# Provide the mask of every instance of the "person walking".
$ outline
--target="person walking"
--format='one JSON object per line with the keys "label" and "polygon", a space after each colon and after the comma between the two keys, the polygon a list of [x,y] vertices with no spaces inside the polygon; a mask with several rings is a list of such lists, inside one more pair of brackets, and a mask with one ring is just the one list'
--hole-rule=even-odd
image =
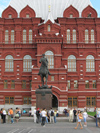
{"label": "person walking", "polygon": [[9,112],[10,112],[11,120],[11,124],[14,123],[13,118],[14,113],[13,115],[13,109],[11,108]]}
{"label": "person walking", "polygon": [[81,123],[81,121],[83,118],[83,117],[79,109],[77,116],[77,120],[78,118],[77,126],[73,129],[77,129],[77,128],[80,123],[81,128],[79,129],[83,129],[83,127]]}
{"label": "person walking", "polygon": [[50,123],[54,123],[54,110],[51,108],[50,112],[49,110],[50,119]]}
{"label": "person walking", "polygon": [[54,113],[54,123],[56,123],[56,122],[57,110],[55,110]]}
{"label": "person walking", "polygon": [[3,111],[2,107],[0,111],[1,117],[1,123],[3,123]]}
{"label": "person walking", "polygon": [[74,116],[73,122],[76,122],[76,114],[77,112],[75,108],[74,108],[73,112],[73,116]]}
{"label": "person walking", "polygon": [[8,109],[8,123],[10,123],[11,119],[10,113],[10,109]]}
{"label": "person walking", "polygon": [[41,113],[42,117],[42,121],[41,125],[44,127],[45,127],[46,115],[46,109],[44,107]]}
{"label": "person walking", "polygon": [[41,109],[37,108],[36,115],[37,119],[36,122],[39,123],[40,121],[40,110]]}
{"label": "person walking", "polygon": [[36,107],[34,110],[34,121],[36,124]]}
{"label": "person walking", "polygon": [[83,115],[84,122],[84,126],[87,127],[87,119],[88,115],[85,109]]}
{"label": "person walking", "polygon": [[70,116],[69,121],[72,122],[73,122],[73,109],[71,107],[71,110],[69,112],[69,118]]}
{"label": "person walking", "polygon": [[3,123],[6,123],[6,111],[3,107]]}

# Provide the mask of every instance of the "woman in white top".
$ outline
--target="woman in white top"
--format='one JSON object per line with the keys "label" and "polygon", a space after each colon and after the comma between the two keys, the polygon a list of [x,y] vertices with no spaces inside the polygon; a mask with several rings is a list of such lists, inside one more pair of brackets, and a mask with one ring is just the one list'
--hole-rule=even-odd
{"label": "woman in white top", "polygon": [[86,109],[83,114],[84,124],[85,127],[87,127],[87,119],[88,115],[86,111]]}

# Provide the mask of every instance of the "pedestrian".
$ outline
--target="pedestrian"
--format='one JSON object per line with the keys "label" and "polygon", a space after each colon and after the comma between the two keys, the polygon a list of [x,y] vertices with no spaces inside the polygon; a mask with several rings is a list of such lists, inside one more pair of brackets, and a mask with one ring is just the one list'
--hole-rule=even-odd
{"label": "pedestrian", "polygon": [[15,113],[15,119],[17,123],[19,120],[19,108],[16,108]]}
{"label": "pedestrian", "polygon": [[77,120],[78,118],[77,126],[73,129],[77,129],[77,128],[80,123],[81,128],[79,129],[83,129],[83,127],[81,123],[81,121],[83,118],[83,117],[79,109],[77,116]]}
{"label": "pedestrian", "polygon": [[70,116],[69,121],[72,122],[73,122],[73,109],[71,108],[69,112],[69,118]]}
{"label": "pedestrian", "polygon": [[36,124],[36,107],[34,110],[34,121]]}
{"label": "pedestrian", "polygon": [[2,107],[0,111],[1,119],[1,123],[3,123],[3,111]]}
{"label": "pedestrian", "polygon": [[84,122],[84,126],[87,127],[87,119],[88,115],[85,109],[83,115]]}
{"label": "pedestrian", "polygon": [[51,107],[51,110],[49,112],[50,119],[50,123],[54,123],[54,111]]}
{"label": "pedestrian", "polygon": [[13,118],[14,112],[13,114],[13,109],[11,108],[9,112],[10,112],[11,120],[11,124],[14,123]]}
{"label": "pedestrian", "polygon": [[6,123],[6,111],[3,107],[3,123]]}
{"label": "pedestrian", "polygon": [[76,122],[76,114],[77,112],[75,108],[74,108],[73,112],[73,116],[74,116],[73,122]]}
{"label": "pedestrian", "polygon": [[39,123],[40,121],[40,111],[38,107],[36,113],[37,120],[36,118],[36,123]]}
{"label": "pedestrian", "polygon": [[54,123],[56,123],[56,122],[57,110],[55,110],[54,113]]}
{"label": "pedestrian", "polygon": [[41,125],[44,127],[45,127],[46,115],[46,109],[44,107],[41,113],[42,117],[42,121]]}
{"label": "pedestrian", "polygon": [[10,109],[8,109],[8,123],[10,123],[11,119],[10,113]]}
{"label": "pedestrian", "polygon": [[97,115],[98,127],[100,127],[100,109],[97,110]]}

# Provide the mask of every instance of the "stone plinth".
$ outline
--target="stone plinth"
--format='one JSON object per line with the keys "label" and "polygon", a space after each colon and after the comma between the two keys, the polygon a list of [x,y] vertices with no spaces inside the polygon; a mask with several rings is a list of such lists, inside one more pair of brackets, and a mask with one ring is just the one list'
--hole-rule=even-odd
{"label": "stone plinth", "polygon": [[52,90],[50,89],[37,89],[35,93],[36,95],[36,107],[42,109],[43,108],[50,109],[52,106]]}

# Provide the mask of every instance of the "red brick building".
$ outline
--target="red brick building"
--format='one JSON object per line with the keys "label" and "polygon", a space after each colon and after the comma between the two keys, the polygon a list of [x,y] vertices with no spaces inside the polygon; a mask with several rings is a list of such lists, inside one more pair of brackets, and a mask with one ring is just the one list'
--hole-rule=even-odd
{"label": "red brick building", "polygon": [[[20,3],[19,0],[14,5],[15,0],[11,0],[10,6],[9,6],[2,12],[2,16],[0,19],[0,107],[3,107],[7,108],[11,107],[16,108],[16,106],[23,108],[34,108],[36,105],[36,98],[35,91],[41,83],[40,77],[38,75],[39,70],[40,66],[39,61],[44,52],[49,62],[49,70],[51,74],[48,78],[48,85],[53,86],[52,89],[53,94],[52,99],[52,107],[58,107],[58,110],[61,111],[65,108],[75,107],[80,108],[88,107],[93,109],[95,106],[100,107],[100,18],[97,17],[97,13],[95,9],[88,3],[85,5],[81,6],[79,2],[77,6],[78,9],[73,6],[75,3],[71,3],[62,10],[56,10],[58,8],[58,4],[64,5],[63,0],[62,3],[57,3],[57,7],[54,7],[51,2],[51,7],[47,13],[47,18],[41,15],[40,18],[36,10],[42,12],[41,8],[37,9],[35,5],[33,9],[30,5],[23,3]],[[20,4],[20,11],[18,7],[17,3]],[[55,12],[55,13],[50,9],[55,8]],[[26,7],[21,7],[21,4],[22,4]],[[46,8],[48,11],[48,3]],[[62,11],[62,15],[58,14]],[[46,10],[43,9],[45,14]],[[30,2],[32,5],[32,0]],[[42,3],[40,7],[42,8]],[[52,14],[54,14],[54,18]],[[40,0],[36,1],[39,2]],[[24,0],[21,1],[24,2]]]}

